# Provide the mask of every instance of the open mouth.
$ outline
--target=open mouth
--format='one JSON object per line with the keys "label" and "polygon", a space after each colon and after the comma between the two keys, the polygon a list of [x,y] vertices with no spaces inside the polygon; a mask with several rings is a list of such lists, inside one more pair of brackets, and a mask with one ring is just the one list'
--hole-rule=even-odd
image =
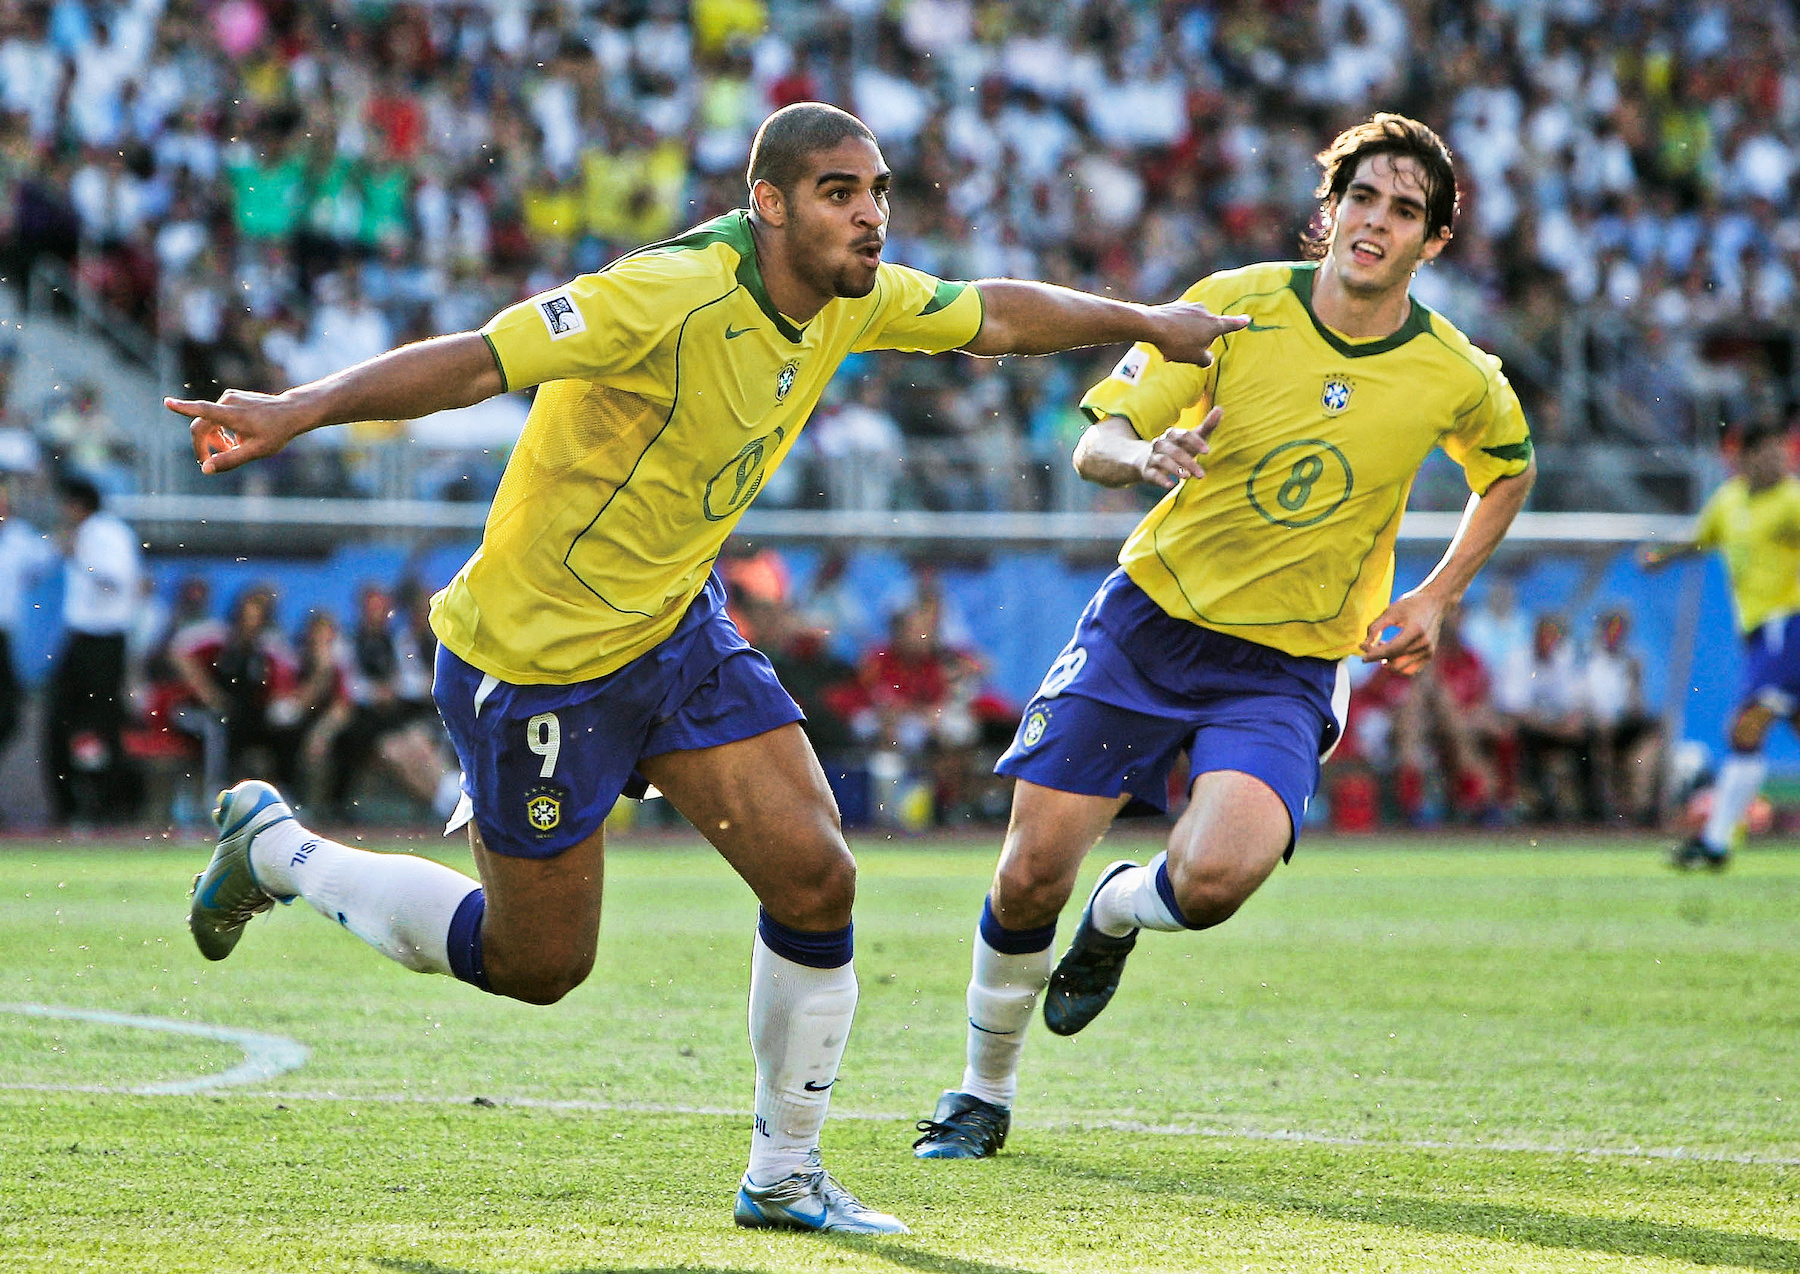
{"label": "open mouth", "polygon": [[1358,240],[1351,243],[1351,254],[1354,260],[1363,265],[1375,265],[1385,259],[1385,251],[1381,246],[1366,240]]}
{"label": "open mouth", "polygon": [[852,250],[854,255],[865,265],[871,268],[877,267],[880,263],[883,246],[882,241],[870,241],[853,246]]}

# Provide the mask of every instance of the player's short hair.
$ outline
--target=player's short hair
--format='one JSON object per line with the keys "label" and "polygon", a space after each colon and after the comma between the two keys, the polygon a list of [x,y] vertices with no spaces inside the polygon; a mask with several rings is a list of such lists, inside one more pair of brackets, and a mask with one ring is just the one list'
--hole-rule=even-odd
{"label": "player's short hair", "polygon": [[1785,421],[1779,419],[1763,418],[1756,418],[1742,426],[1738,436],[1739,450],[1746,450],[1760,446],[1775,440],[1786,440],[1789,436],[1790,430]]}
{"label": "player's short hair", "polygon": [[66,473],[58,479],[58,490],[60,499],[78,506],[90,515],[99,511],[102,505],[102,498],[98,486],[90,479],[78,473]]}
{"label": "player's short hair", "polygon": [[854,115],[823,102],[800,102],[783,108],[766,117],[752,141],[746,181],[751,188],[759,181],[767,181],[786,196],[807,172],[808,159],[819,151],[826,150],[853,136],[877,145],[873,132]]}
{"label": "player's short hair", "polygon": [[[1383,154],[1414,159],[1423,177],[1427,240],[1453,228],[1459,205],[1453,158],[1442,138],[1430,126],[1405,116],[1382,112],[1341,132],[1326,149],[1314,156],[1323,171],[1314,195],[1324,204],[1343,196],[1364,158]],[[1303,237],[1302,243],[1309,256],[1323,257],[1330,234],[1330,224],[1315,224]]]}

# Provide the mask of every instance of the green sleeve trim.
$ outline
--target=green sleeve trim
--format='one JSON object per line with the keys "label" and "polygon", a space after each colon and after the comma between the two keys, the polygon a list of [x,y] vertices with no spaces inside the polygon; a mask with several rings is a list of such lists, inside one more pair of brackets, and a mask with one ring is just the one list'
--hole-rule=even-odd
{"label": "green sleeve trim", "polygon": [[511,392],[511,388],[504,363],[490,334],[483,330],[480,334],[489,349],[501,378],[503,387],[502,392]]}
{"label": "green sleeve trim", "polygon": [[956,301],[969,286],[968,283],[939,281],[931,299],[919,313],[918,317],[928,316],[944,309]]}
{"label": "green sleeve trim", "polygon": [[1505,462],[1530,461],[1535,448],[1529,438],[1520,442],[1481,448],[1483,453]]}

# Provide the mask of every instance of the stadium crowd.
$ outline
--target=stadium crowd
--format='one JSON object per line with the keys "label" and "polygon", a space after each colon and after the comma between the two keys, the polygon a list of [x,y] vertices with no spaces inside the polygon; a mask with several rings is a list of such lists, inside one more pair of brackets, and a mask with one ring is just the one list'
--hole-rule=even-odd
{"label": "stadium crowd", "polygon": [[[1746,0],[1586,0],[1471,5],[1438,0],[1222,0],[1218,3],[691,0],[300,5],[284,0],[4,0],[0,24],[0,272],[24,288],[34,258],[61,258],[120,313],[179,344],[182,381],[202,395],[226,383],[280,389],[415,337],[476,326],[504,304],[743,202],[742,166],[752,128],[771,108],[813,97],[853,108],[876,130],[897,173],[890,257],[950,277],[1019,274],[1142,299],[1165,299],[1208,270],[1292,254],[1313,207],[1311,152],[1339,127],[1379,105],[1436,123],[1458,154],[1466,185],[1460,234],[1417,292],[1507,359],[1547,458],[1540,508],[1592,494],[1555,474],[1556,443],[1607,440],[1676,447],[1710,443],[1713,423],[1787,412],[1800,298],[1800,222],[1790,198],[1800,157],[1800,51],[1791,7]],[[1081,361],[863,359],[767,500],[855,507],[1034,508],[1075,498],[1061,472],[1086,368]],[[298,455],[260,480],[289,492],[336,494],[366,489],[373,478],[343,453]],[[83,442],[103,481],[129,486],[131,451],[150,421],[116,420],[105,442]],[[70,401],[7,405],[55,453],[76,445],[51,422],[83,408]],[[1426,474],[1418,498],[1455,501]]]}

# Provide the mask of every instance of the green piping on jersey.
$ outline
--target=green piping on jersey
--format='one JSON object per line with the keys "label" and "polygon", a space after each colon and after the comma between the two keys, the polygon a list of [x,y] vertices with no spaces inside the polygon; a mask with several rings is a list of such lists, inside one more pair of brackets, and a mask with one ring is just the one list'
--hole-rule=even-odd
{"label": "green piping on jersey", "polygon": [[1405,323],[1393,333],[1379,340],[1357,343],[1347,341],[1333,331],[1317,317],[1312,308],[1312,292],[1318,265],[1310,262],[1292,265],[1289,285],[1301,302],[1319,335],[1342,356],[1356,358],[1386,353],[1431,330],[1429,309],[1416,301],[1412,302],[1411,311]]}
{"label": "green piping on jersey", "polygon": [[769,297],[761,273],[747,210],[739,209],[722,215],[678,237],[647,246],[627,255],[635,256],[645,252],[700,250],[721,243],[738,253],[739,261],[735,276],[779,333],[791,343],[798,344],[803,340],[803,332],[782,316]]}
{"label": "green piping on jersey", "polygon": [[510,392],[511,388],[507,376],[503,362],[490,334],[485,331],[479,332],[493,359],[502,382],[502,393]]}
{"label": "green piping on jersey", "polygon": [[1504,462],[1530,461],[1534,450],[1532,441],[1528,438],[1520,442],[1481,448],[1484,453]]}
{"label": "green piping on jersey", "polygon": [[919,313],[918,317],[925,317],[944,309],[958,299],[969,284],[962,282],[953,282],[939,281],[931,300]]}

